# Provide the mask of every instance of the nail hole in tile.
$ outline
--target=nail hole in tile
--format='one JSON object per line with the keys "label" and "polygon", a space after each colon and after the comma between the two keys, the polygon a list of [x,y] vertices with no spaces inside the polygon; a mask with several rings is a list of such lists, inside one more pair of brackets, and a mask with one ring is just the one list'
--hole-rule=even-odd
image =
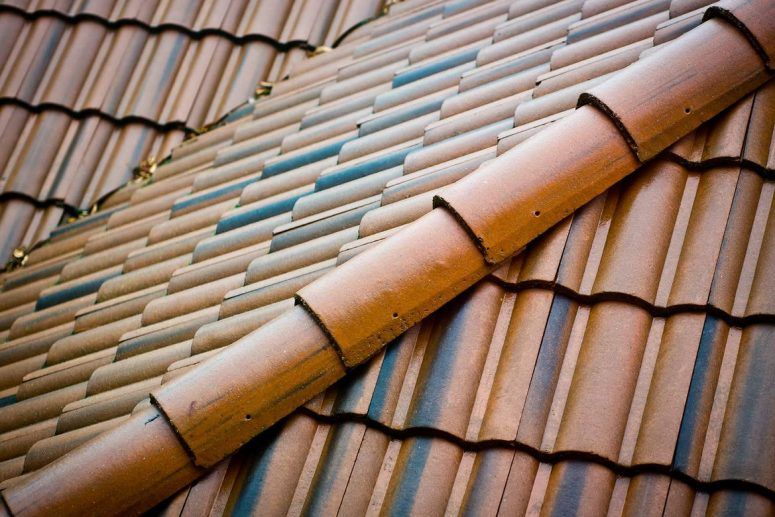
{"label": "nail hole in tile", "polygon": [[395,311],[392,315],[392,316],[394,319],[398,318],[398,313],[396,312]]}
{"label": "nail hole in tile", "polygon": [[247,422],[248,421],[252,419],[252,416],[250,414],[246,414],[244,418]]}
{"label": "nail hole in tile", "polygon": [[686,114],[690,114],[691,113],[691,109],[690,107],[686,107],[684,110]]}
{"label": "nail hole in tile", "polygon": [[541,213],[539,210],[537,210],[533,212],[534,217],[539,217]]}

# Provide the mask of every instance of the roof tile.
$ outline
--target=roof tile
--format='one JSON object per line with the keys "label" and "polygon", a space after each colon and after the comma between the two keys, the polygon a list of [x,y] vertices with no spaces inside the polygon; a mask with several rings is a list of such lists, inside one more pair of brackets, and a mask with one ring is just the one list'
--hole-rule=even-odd
{"label": "roof tile", "polygon": [[[765,511],[771,495],[766,456],[733,445],[767,428],[766,400],[741,394],[755,378],[742,355],[752,342],[765,342],[771,321],[767,282],[771,203],[769,85],[756,91],[622,182],[600,184],[546,224],[547,231],[532,243],[507,223],[503,246],[524,251],[489,268],[460,221],[432,203],[490,170],[491,190],[481,196],[458,194],[474,214],[508,191],[509,177],[524,183],[526,168],[515,158],[538,142],[546,148],[535,170],[563,169],[563,155],[587,156],[563,129],[584,115],[599,120],[597,135],[582,124],[576,142],[607,134],[631,172],[638,165],[618,129],[593,107],[574,110],[579,92],[609,74],[627,74],[679,44],[660,45],[699,24],[704,8],[695,2],[636,1],[424,2],[410,0],[356,31],[338,48],[293,67],[293,77],[276,85],[272,94],[231,113],[224,124],[177,147],[149,184],[133,183],[105,201],[106,210],[60,228],[20,272],[0,275],[8,308],[2,313],[4,370],[13,373],[0,401],[17,421],[0,439],[1,476],[18,476],[0,486],[14,511],[34,486],[53,497],[35,500],[34,510],[86,493],[89,477],[139,479],[154,476],[143,467],[100,452],[150,438],[144,427],[174,423],[182,435],[153,434],[160,444],[193,446],[197,463],[211,464],[292,409],[302,407],[157,509],[167,513],[252,511],[257,503],[281,513],[338,509],[363,513],[408,509],[453,513],[493,510],[539,513],[571,508],[602,512],[716,512],[734,504]],[[298,48],[272,64],[254,39],[181,27],[89,20],[107,33],[131,28],[154,45],[164,33],[190,47],[166,87],[181,94],[160,97],[157,108],[167,118],[218,113],[225,99],[266,72],[283,75],[302,53]],[[477,283],[424,319],[392,310],[384,296],[419,304],[407,285],[451,281],[450,275],[427,276],[422,264],[406,273],[404,257],[438,256],[441,239],[471,250]],[[108,139],[111,122],[65,125],[78,165],[108,167],[132,153],[97,156],[76,138]],[[174,4],[169,16],[190,16],[195,27],[251,25],[244,2],[191,11]],[[101,510],[153,505],[171,492],[170,485],[160,483],[131,497],[107,500],[91,492],[77,504]],[[88,289],[88,275],[113,267],[123,270],[96,292],[34,312],[39,293]],[[300,28],[316,35],[345,16],[329,5],[315,18],[295,3],[281,38]],[[302,328],[310,332],[293,347],[319,363],[306,370],[287,367],[288,337]],[[55,18],[68,35],[81,18],[53,13],[27,14],[7,8],[1,12],[29,20]],[[388,334],[362,340],[372,327],[349,327],[365,306]],[[535,45],[534,37],[546,42],[481,66],[496,45]],[[87,453],[75,452],[47,466],[79,441],[115,425]],[[408,231],[444,214],[444,227],[404,242]],[[461,275],[459,257],[446,254],[429,268]],[[177,451],[154,472],[188,472]],[[301,288],[302,299],[314,287],[313,317],[291,297]],[[125,126],[125,137],[145,139],[143,121]],[[85,386],[64,408],[54,399],[75,386]],[[570,17],[549,42],[544,25]],[[79,467],[61,493],[58,472]],[[221,406],[225,420],[199,405],[205,399]],[[243,46],[228,62],[218,61],[234,43]],[[381,299],[365,288],[389,283]],[[77,177],[83,188],[98,189],[85,175]],[[46,190],[67,193],[47,176]],[[349,367],[371,353],[374,357],[358,369]],[[204,473],[189,471],[177,487]],[[346,378],[304,403],[348,371]],[[229,426],[225,441],[213,428]],[[453,295],[429,301],[433,309]],[[256,386],[251,371],[267,380]],[[731,34],[747,46],[745,33]],[[66,158],[61,145],[53,161]],[[140,485],[122,482],[129,493]],[[274,403],[268,388],[284,401]]]}

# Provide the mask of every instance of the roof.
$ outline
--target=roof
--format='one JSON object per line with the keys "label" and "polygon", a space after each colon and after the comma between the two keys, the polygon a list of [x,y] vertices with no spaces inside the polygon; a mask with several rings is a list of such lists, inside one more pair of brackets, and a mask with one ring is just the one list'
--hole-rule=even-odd
{"label": "roof", "polygon": [[774,35],[768,2],[741,2],[706,10],[701,2],[565,0],[532,2],[408,2],[392,5],[388,15],[359,28],[338,49],[301,63],[246,115],[176,147],[147,186],[114,195],[102,211],[58,229],[21,270],[3,275],[0,320],[9,332],[0,348],[5,407],[0,408],[0,468],[3,498],[12,514],[140,511],[161,501],[164,512],[379,513],[727,513],[770,514],[775,511],[773,343],[775,232],[773,210],[775,87],[769,77]]}
{"label": "roof", "polygon": [[0,253],[0,262],[5,263],[14,246],[29,246],[47,237],[63,217],[72,218],[94,206],[103,196],[132,180],[134,169],[146,158],[162,159],[184,139],[250,99],[259,82],[283,79],[306,52],[322,45],[330,47],[349,27],[376,14],[380,1],[308,3],[304,2],[232,0],[218,3],[197,1],[90,2],[20,0],[0,3],[0,22],[3,26],[0,47],[0,151],[0,231],[5,237]]}

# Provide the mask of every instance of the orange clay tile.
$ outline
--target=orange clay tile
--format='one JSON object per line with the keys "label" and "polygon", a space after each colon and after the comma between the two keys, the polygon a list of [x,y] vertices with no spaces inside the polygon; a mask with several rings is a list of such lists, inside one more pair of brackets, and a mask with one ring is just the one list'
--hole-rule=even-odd
{"label": "orange clay tile", "polygon": [[[266,27],[288,18],[271,36],[279,41],[310,36],[330,43],[347,19],[378,5],[344,0],[337,5],[292,4],[292,9],[257,3],[126,6],[0,6],[9,63],[28,68],[40,58],[27,47],[45,36],[62,41],[50,60],[86,71],[69,80],[59,67],[26,75],[0,69],[0,90],[37,102],[51,100],[96,110],[79,113],[68,107],[0,105],[0,167],[10,163],[7,184],[34,194],[86,200],[128,173],[136,154],[172,157],[157,167],[152,180],[129,183],[107,198],[98,212],[59,227],[20,270],[0,274],[0,429],[0,509],[18,514],[155,512],[161,514],[333,513],[690,514],[773,511],[766,366],[770,363],[773,169],[771,87],[766,83],[771,25],[755,2],[738,1],[707,8],[707,0],[405,1],[348,34],[335,48],[306,61],[296,42],[264,52]],[[62,209],[35,210],[14,199],[0,217],[11,238],[43,236]],[[222,124],[175,147],[184,132],[157,120],[210,120],[241,101],[259,78],[291,74],[230,114]],[[643,167],[633,151],[633,141],[656,157]],[[73,60],[80,49],[111,74]],[[585,91],[604,93],[589,106],[574,109]],[[675,115],[687,100],[711,111]],[[12,223],[27,216],[40,219],[43,230]],[[157,55],[168,57],[171,71],[148,66]],[[102,110],[147,117],[122,121]],[[680,62],[690,62],[696,74],[686,80]],[[133,96],[121,99],[121,78]],[[700,125],[657,157],[656,152]]]}

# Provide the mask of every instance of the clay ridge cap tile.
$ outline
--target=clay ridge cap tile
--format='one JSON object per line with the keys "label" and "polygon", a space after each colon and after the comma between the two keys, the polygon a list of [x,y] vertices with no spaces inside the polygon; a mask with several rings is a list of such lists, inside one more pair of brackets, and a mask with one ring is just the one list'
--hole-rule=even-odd
{"label": "clay ridge cap tile", "polygon": [[[491,264],[499,263],[562,218],[634,170],[637,165],[624,140],[643,162],[651,157],[764,82],[767,75],[759,59],[746,40],[725,24],[711,20],[612,77],[581,99],[601,109],[598,114],[582,108],[531,138],[529,142],[510,150],[436,197],[435,204],[451,210],[466,227]],[[552,153],[556,143],[570,140],[574,143],[563,153]],[[706,50],[708,43],[725,50],[708,57]],[[597,129],[596,146],[589,141],[590,127]],[[519,164],[519,174],[504,172],[515,170],[515,164]],[[689,113],[685,113],[684,106],[693,106]],[[620,135],[610,132],[615,125]]]}
{"label": "clay ridge cap tile", "polygon": [[715,18],[720,18],[730,23],[745,36],[764,61],[767,68],[770,72],[775,72],[773,65],[775,58],[775,31],[773,25],[775,25],[775,3],[770,1],[750,0],[725,0],[715,5],[710,6],[705,12],[703,21]]}
{"label": "clay ridge cap tile", "polygon": [[[747,40],[727,24],[710,20],[633,64],[604,83],[580,95],[579,105],[591,104],[607,114],[619,129],[640,160],[645,161],[651,158],[681,136],[717,114],[743,93],[748,93],[769,79],[766,70],[757,63],[759,57]],[[711,40],[718,52],[710,53],[703,51],[700,42]],[[649,83],[649,88],[629,88],[636,83]]]}

